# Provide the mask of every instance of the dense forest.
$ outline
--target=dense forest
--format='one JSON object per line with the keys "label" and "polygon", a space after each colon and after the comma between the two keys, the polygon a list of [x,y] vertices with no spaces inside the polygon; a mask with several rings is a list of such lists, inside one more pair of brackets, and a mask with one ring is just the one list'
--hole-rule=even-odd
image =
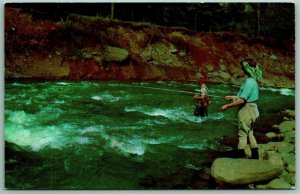
{"label": "dense forest", "polygon": [[57,21],[63,20],[67,20],[70,13],[75,13],[83,15],[92,16],[117,20],[136,22],[142,22],[164,26],[171,26],[184,27],[194,31],[211,32],[222,32],[247,33],[278,38],[290,38],[294,39],[295,33],[295,8],[293,3],[81,3],[79,7],[77,3],[23,3],[9,4],[9,6],[25,8],[25,11],[30,13],[39,18],[49,19]]}

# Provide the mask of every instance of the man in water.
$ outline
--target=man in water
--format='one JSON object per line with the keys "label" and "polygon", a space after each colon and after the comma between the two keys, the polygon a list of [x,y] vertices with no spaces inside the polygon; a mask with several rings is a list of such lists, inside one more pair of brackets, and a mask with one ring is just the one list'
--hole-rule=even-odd
{"label": "man in water", "polygon": [[234,102],[222,106],[220,110],[224,111],[230,108],[238,106],[239,108],[238,114],[239,126],[239,130],[238,134],[239,138],[238,149],[235,154],[235,157],[245,157],[244,149],[246,148],[247,144],[247,140],[249,139],[250,146],[252,154],[252,159],[259,159],[258,149],[256,140],[254,136],[253,129],[253,125],[258,117],[259,113],[257,105],[257,102],[259,98],[259,88],[258,84],[262,79],[262,71],[260,67],[256,63],[256,62],[250,59],[247,59],[240,62],[241,68],[244,73],[247,77],[240,89],[239,93],[235,96],[226,96],[224,100],[231,100]]}
{"label": "man in water", "polygon": [[207,82],[206,78],[203,77],[199,79],[199,83],[201,87],[199,95],[194,95],[193,99],[197,101],[197,105],[195,109],[194,114],[195,116],[199,116],[203,117],[208,116],[208,108],[207,108],[210,103],[210,98],[208,96],[208,87],[206,86],[206,82]]}

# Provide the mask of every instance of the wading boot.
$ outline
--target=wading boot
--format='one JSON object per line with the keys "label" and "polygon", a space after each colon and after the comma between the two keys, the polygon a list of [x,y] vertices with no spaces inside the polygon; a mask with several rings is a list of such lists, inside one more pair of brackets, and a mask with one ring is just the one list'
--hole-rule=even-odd
{"label": "wading boot", "polygon": [[258,148],[251,148],[251,155],[252,157],[250,158],[255,159],[259,159],[259,157]]}

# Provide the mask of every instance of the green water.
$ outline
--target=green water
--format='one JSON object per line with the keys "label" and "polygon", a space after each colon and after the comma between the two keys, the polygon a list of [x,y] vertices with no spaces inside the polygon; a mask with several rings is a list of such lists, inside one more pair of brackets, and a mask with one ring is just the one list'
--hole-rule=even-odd
{"label": "green water", "polygon": [[[225,103],[221,96],[236,94],[240,87],[221,85],[208,85],[213,102],[209,109],[209,116],[205,118],[194,117],[192,113],[195,105],[192,99],[193,93],[199,91],[199,85],[192,83],[158,82],[147,83],[91,82],[46,82],[42,83],[6,83],[5,88],[5,140],[22,147],[28,155],[6,161],[5,182],[7,188],[18,189],[149,189],[140,182],[150,177],[157,179],[183,170],[196,170],[200,168],[200,163],[208,160],[208,156],[204,154],[207,149],[216,150],[218,143],[223,136],[236,134],[236,109],[231,109],[225,112],[219,112],[220,107]],[[295,107],[295,91],[288,89],[261,88],[259,106],[262,114],[261,119],[266,119],[282,109]],[[153,188],[163,188],[161,185]]]}

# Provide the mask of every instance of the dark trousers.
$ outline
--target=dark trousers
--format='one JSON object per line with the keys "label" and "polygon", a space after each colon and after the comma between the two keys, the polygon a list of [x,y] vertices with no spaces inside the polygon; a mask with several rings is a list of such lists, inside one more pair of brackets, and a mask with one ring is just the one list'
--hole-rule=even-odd
{"label": "dark trousers", "polygon": [[200,117],[204,117],[208,116],[208,111],[207,107],[204,107],[200,104],[198,104],[195,109],[194,111],[194,115]]}

